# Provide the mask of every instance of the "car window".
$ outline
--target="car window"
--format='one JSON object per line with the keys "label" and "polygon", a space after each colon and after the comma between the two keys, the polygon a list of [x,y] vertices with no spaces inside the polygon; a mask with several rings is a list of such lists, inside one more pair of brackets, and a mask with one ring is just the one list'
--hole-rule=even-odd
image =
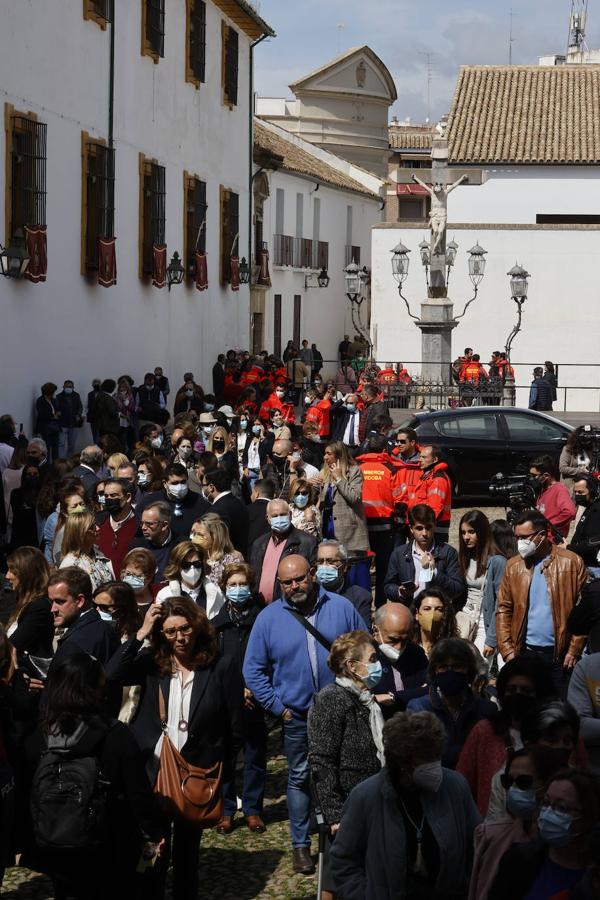
{"label": "car window", "polygon": [[567,436],[564,429],[558,424],[536,416],[517,412],[504,414],[509,430],[511,440],[528,441],[563,441]]}
{"label": "car window", "polygon": [[447,437],[464,438],[477,440],[498,438],[497,422],[495,414],[482,412],[481,414],[463,415],[459,413],[454,416],[441,418],[435,422],[436,431]]}

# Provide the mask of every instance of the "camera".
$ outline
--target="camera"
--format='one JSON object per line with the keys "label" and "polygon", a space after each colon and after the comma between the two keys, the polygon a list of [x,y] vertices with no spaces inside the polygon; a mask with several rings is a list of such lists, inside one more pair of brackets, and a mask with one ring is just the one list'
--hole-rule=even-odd
{"label": "camera", "polygon": [[498,473],[493,477],[489,487],[489,493],[502,501],[507,508],[507,520],[511,525],[523,510],[534,508],[539,491],[536,480],[530,474],[506,476],[502,473]]}

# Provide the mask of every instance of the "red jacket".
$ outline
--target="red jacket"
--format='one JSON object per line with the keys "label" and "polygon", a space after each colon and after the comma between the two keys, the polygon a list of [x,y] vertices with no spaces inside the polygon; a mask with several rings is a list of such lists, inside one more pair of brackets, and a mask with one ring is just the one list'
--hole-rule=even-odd
{"label": "red jacket", "polygon": [[276,409],[281,411],[285,422],[293,424],[295,420],[294,406],[290,403],[284,403],[277,395],[276,391],[273,391],[271,395],[264,401],[260,408],[259,417],[264,423],[269,423],[270,411]]}
{"label": "red jacket", "polygon": [[459,379],[461,383],[472,383],[477,384],[481,381],[487,381],[488,377],[487,373],[481,362],[469,360],[463,364],[460,370]]}
{"label": "red jacket", "polygon": [[368,525],[370,531],[388,531],[396,524],[396,468],[388,453],[365,453],[358,457],[357,461],[363,474],[362,501]]}
{"label": "red jacket", "polygon": [[320,439],[329,439],[331,427],[330,422],[331,401],[325,399],[321,399],[312,404],[306,411],[305,418],[305,422],[313,422],[317,424]]}
{"label": "red jacket", "polygon": [[422,472],[418,461],[410,462],[404,461],[399,455],[399,450],[398,455],[394,452],[392,456],[395,472],[394,476],[395,482],[395,495],[398,502],[405,503],[409,509],[415,502],[415,496],[416,486],[420,480]]}
{"label": "red jacket", "polygon": [[450,523],[451,517],[452,484],[447,473],[448,465],[444,462],[439,462],[430,469],[422,472],[421,476],[415,486],[414,499],[410,506],[421,504],[426,504],[434,511],[437,523]]}

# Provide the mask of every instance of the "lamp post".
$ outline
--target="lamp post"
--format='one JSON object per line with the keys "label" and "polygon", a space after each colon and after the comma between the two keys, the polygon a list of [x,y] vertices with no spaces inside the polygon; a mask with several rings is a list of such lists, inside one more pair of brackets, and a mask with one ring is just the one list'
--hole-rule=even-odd
{"label": "lamp post", "polygon": [[[313,273],[305,275],[305,290],[313,288],[327,288],[330,281],[326,267],[323,266],[317,276]],[[317,284],[308,283],[316,277]]]}
{"label": "lamp post", "polygon": [[7,248],[0,244],[0,270],[5,277],[20,278],[24,275],[30,260],[26,247],[25,238],[22,229],[17,228]]}
{"label": "lamp post", "polygon": [[507,274],[510,279],[510,285],[511,297],[517,305],[517,320],[507,339],[505,347],[505,354],[507,362],[503,396],[504,405],[515,405],[515,386],[514,371],[510,364],[510,356],[512,344],[514,339],[521,329],[522,315],[522,308],[528,294],[528,279],[531,275],[517,263]]}
{"label": "lamp post", "polygon": [[182,283],[185,275],[185,270],[182,264],[181,260],[177,251],[175,251],[167,268],[167,281],[169,292],[173,285],[178,285]]}
{"label": "lamp post", "polygon": [[248,284],[250,281],[250,267],[247,262],[246,257],[242,257],[239,266],[239,278],[240,284]]}
{"label": "lamp post", "polygon": [[344,270],[344,274],[346,294],[351,304],[351,310],[352,322],[356,332],[362,335],[367,342],[370,349],[372,345],[368,332],[361,321],[360,308],[365,298],[363,292],[363,288],[368,284],[370,277],[370,273],[366,266],[361,269],[354,260]]}

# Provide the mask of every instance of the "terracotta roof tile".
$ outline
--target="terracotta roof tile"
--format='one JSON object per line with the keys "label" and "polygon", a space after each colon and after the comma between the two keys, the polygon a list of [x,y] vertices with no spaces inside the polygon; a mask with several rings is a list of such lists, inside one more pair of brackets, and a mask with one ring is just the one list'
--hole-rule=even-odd
{"label": "terracotta roof tile", "polygon": [[448,136],[451,163],[574,164],[600,164],[600,65],[584,64],[556,66],[461,66],[449,119]]}
{"label": "terracotta roof tile", "polygon": [[255,119],[254,126],[254,145],[256,149],[273,153],[283,158],[282,169],[289,172],[314,178],[320,182],[341,189],[353,191],[369,197],[379,199],[379,195],[371,191],[358,181],[338,170],[303,148],[267,127],[261,122]]}
{"label": "terracotta roof tile", "polygon": [[389,144],[392,149],[411,150],[427,150],[432,148],[433,130],[429,131],[410,131],[405,128],[398,128],[390,125],[389,132]]}

